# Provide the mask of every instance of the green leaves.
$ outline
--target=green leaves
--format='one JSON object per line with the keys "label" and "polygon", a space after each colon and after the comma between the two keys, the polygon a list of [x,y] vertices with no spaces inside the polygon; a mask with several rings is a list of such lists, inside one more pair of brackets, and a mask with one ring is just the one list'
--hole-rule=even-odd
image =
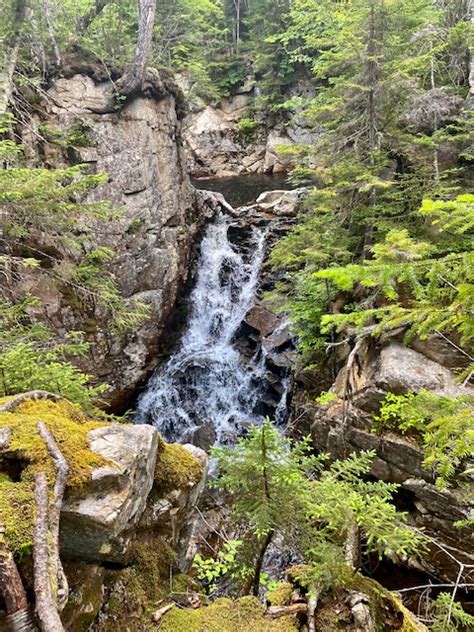
{"label": "green leaves", "polygon": [[209,557],[205,558],[198,553],[194,556],[193,567],[195,569],[197,578],[206,584],[208,593],[212,594],[216,590],[218,581],[228,574],[234,576],[240,572],[240,568],[236,561],[236,555],[243,543],[241,540],[229,540],[223,543],[223,548],[217,552],[215,557]]}

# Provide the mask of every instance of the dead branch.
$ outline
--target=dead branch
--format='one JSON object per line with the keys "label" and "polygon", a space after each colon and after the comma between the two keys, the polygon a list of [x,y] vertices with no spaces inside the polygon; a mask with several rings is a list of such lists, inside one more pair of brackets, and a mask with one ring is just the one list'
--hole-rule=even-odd
{"label": "dead branch", "polygon": [[48,400],[57,401],[63,399],[60,395],[54,394],[46,391],[38,390],[30,391],[16,396],[0,407],[0,413],[11,412],[20,405],[24,402],[28,400],[35,400],[44,399]]}
{"label": "dead branch", "polygon": [[38,472],[35,479],[35,496],[37,512],[33,540],[34,584],[36,603],[36,608],[43,632],[64,632],[53,595],[52,580],[50,569],[49,538],[49,522],[48,518],[49,508],[49,499],[47,479],[44,472]]}
{"label": "dead branch", "polygon": [[309,632],[316,632],[316,628],[315,615],[320,594],[320,590],[316,589],[312,589],[309,593],[308,598],[307,608],[308,628]]}
{"label": "dead branch", "polygon": [[175,603],[173,603],[162,607],[156,611],[152,614],[152,619],[155,623],[159,622],[166,613],[174,607],[175,607]]}
{"label": "dead branch", "polygon": [[5,602],[7,614],[11,614],[19,610],[25,610],[28,606],[28,602],[25,590],[15,562],[11,553],[6,543],[4,535],[4,527],[0,528],[0,592]]}
{"label": "dead branch", "polygon": [[302,614],[306,614],[308,608],[306,603],[296,603],[296,604],[285,606],[271,606],[267,609],[265,614],[270,618],[275,619],[280,618],[284,616]]}
{"label": "dead branch", "polygon": [[61,565],[59,553],[59,523],[61,506],[69,473],[69,467],[51,434],[43,422],[38,421],[38,430],[56,466],[56,476],[51,504],[49,498],[47,478],[44,472],[39,472],[35,479],[35,498],[37,511],[33,542],[34,581],[37,610],[43,632],[63,632],[63,628],[59,614],[60,609],[65,605],[68,595],[67,581]]}
{"label": "dead branch", "polygon": [[356,568],[358,564],[359,557],[360,551],[360,534],[358,525],[352,520],[349,525],[348,531],[346,537],[344,546],[345,556],[345,560],[348,565],[352,568]]}
{"label": "dead branch", "polygon": [[47,447],[49,452],[55,463],[57,472],[53,493],[53,502],[50,508],[49,514],[50,556],[50,568],[51,576],[57,578],[57,584],[56,604],[60,612],[67,602],[68,594],[68,586],[66,577],[64,573],[60,559],[59,550],[59,533],[60,513],[65,489],[70,470],[66,460],[57,445],[52,435],[46,427],[44,423],[40,421],[38,425],[39,432]]}

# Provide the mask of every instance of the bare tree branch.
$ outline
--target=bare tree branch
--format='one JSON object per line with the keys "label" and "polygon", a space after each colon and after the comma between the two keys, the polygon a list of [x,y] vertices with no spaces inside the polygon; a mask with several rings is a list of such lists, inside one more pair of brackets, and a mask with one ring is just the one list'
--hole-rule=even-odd
{"label": "bare tree branch", "polygon": [[57,594],[53,595],[56,600],[56,604],[60,612],[67,602],[68,594],[68,586],[66,577],[64,573],[60,559],[59,550],[59,535],[60,513],[66,485],[70,470],[68,465],[63,455],[59,449],[52,435],[48,430],[43,422],[39,421],[38,426],[39,432],[45,443],[56,465],[57,474],[53,491],[53,502],[50,508],[49,514],[50,554],[50,569],[51,577],[56,577]]}
{"label": "bare tree branch", "polygon": [[34,578],[36,605],[37,610],[43,632],[63,632],[63,628],[59,614],[59,609],[67,600],[68,591],[66,580],[59,557],[59,520],[63,496],[69,473],[68,465],[51,434],[43,422],[38,421],[38,429],[55,464],[57,472],[53,492],[53,498],[50,504],[49,497],[47,479],[44,472],[39,472],[35,479],[35,496],[37,512],[33,542]]}
{"label": "bare tree branch", "polygon": [[11,412],[25,401],[30,400],[46,399],[47,400],[58,401],[63,399],[60,395],[54,394],[46,391],[38,390],[30,391],[19,395],[8,401],[7,403],[0,407],[0,413]]}

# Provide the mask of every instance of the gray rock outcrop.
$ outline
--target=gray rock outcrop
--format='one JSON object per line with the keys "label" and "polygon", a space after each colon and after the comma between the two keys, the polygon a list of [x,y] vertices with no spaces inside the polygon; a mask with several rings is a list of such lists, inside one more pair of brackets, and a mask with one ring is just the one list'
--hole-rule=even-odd
{"label": "gray rock outcrop", "polygon": [[[446,489],[440,489],[435,483],[434,473],[424,467],[422,450],[413,438],[402,436],[392,432],[374,433],[374,413],[388,392],[400,394],[427,389],[441,395],[473,392],[471,388],[459,386],[450,370],[423,355],[396,342],[391,342],[380,350],[365,348],[359,355],[348,376],[346,368],[341,370],[332,389],[338,398],[327,406],[318,406],[300,391],[296,408],[302,412],[301,425],[310,427],[314,444],[319,450],[330,453],[333,458],[342,458],[352,452],[371,450],[375,452],[370,474],[381,480],[397,483],[400,487],[397,498],[401,508],[408,511],[411,524],[424,530],[431,540],[426,551],[416,560],[403,561],[443,580],[454,581],[460,568],[455,559],[466,565],[474,565],[474,533],[469,527],[459,528],[454,523],[474,518],[474,480],[468,469],[460,473],[456,483]],[[344,390],[348,387],[350,391],[350,401],[344,401]]]}
{"label": "gray rock outcrop", "polygon": [[[51,134],[57,133],[66,136],[79,125],[83,131],[80,142],[63,150],[55,143],[44,143],[42,160],[44,164],[59,166],[75,163],[86,163],[92,173],[107,173],[109,178],[88,197],[92,201],[107,200],[118,212],[114,218],[106,221],[89,222],[80,236],[83,252],[88,253],[99,244],[110,248],[116,255],[109,266],[128,305],[138,300],[148,305],[150,315],[147,321],[124,334],[114,329],[111,315],[81,296],[70,296],[58,279],[43,270],[30,271],[16,290],[22,293],[29,291],[41,299],[42,305],[30,311],[42,320],[62,339],[71,329],[85,332],[85,339],[91,343],[90,353],[80,359],[81,368],[99,382],[107,383],[112,387],[107,397],[113,409],[122,410],[127,407],[137,385],[146,379],[161,353],[164,333],[169,341],[169,325],[176,313],[176,305],[191,272],[197,237],[204,223],[216,209],[207,205],[205,196],[197,196],[187,175],[186,162],[181,140],[181,112],[174,93],[165,93],[159,97],[136,96],[119,107],[113,100],[113,85],[108,81],[97,81],[82,73],[66,78],[58,78],[49,90],[43,104],[44,116],[32,118],[31,129],[47,128]],[[24,142],[35,152],[35,135],[24,130]],[[66,251],[61,255],[67,258],[70,254]]]}

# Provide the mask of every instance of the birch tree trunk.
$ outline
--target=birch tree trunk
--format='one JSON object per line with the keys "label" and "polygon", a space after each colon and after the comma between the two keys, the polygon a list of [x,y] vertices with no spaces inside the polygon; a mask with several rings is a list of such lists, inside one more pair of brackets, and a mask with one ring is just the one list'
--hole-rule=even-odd
{"label": "birch tree trunk", "polygon": [[156,11],[156,0],[139,0],[139,25],[137,42],[135,52],[134,59],[130,68],[117,83],[117,87],[120,93],[127,96],[141,89],[144,81],[146,69],[151,50],[154,24]]}
{"label": "birch tree trunk", "polygon": [[54,62],[57,68],[61,66],[61,58],[58,46],[55,35],[52,17],[51,8],[49,0],[41,0],[41,5],[42,9],[46,22],[49,37],[53,53],[54,58]]}
{"label": "birch tree trunk", "polygon": [[19,38],[21,26],[24,22],[26,13],[26,0],[17,0],[13,18],[11,44],[5,47],[0,72],[0,116],[5,115],[8,109],[11,99],[13,91],[13,76],[15,71],[18,58],[19,48]]}

